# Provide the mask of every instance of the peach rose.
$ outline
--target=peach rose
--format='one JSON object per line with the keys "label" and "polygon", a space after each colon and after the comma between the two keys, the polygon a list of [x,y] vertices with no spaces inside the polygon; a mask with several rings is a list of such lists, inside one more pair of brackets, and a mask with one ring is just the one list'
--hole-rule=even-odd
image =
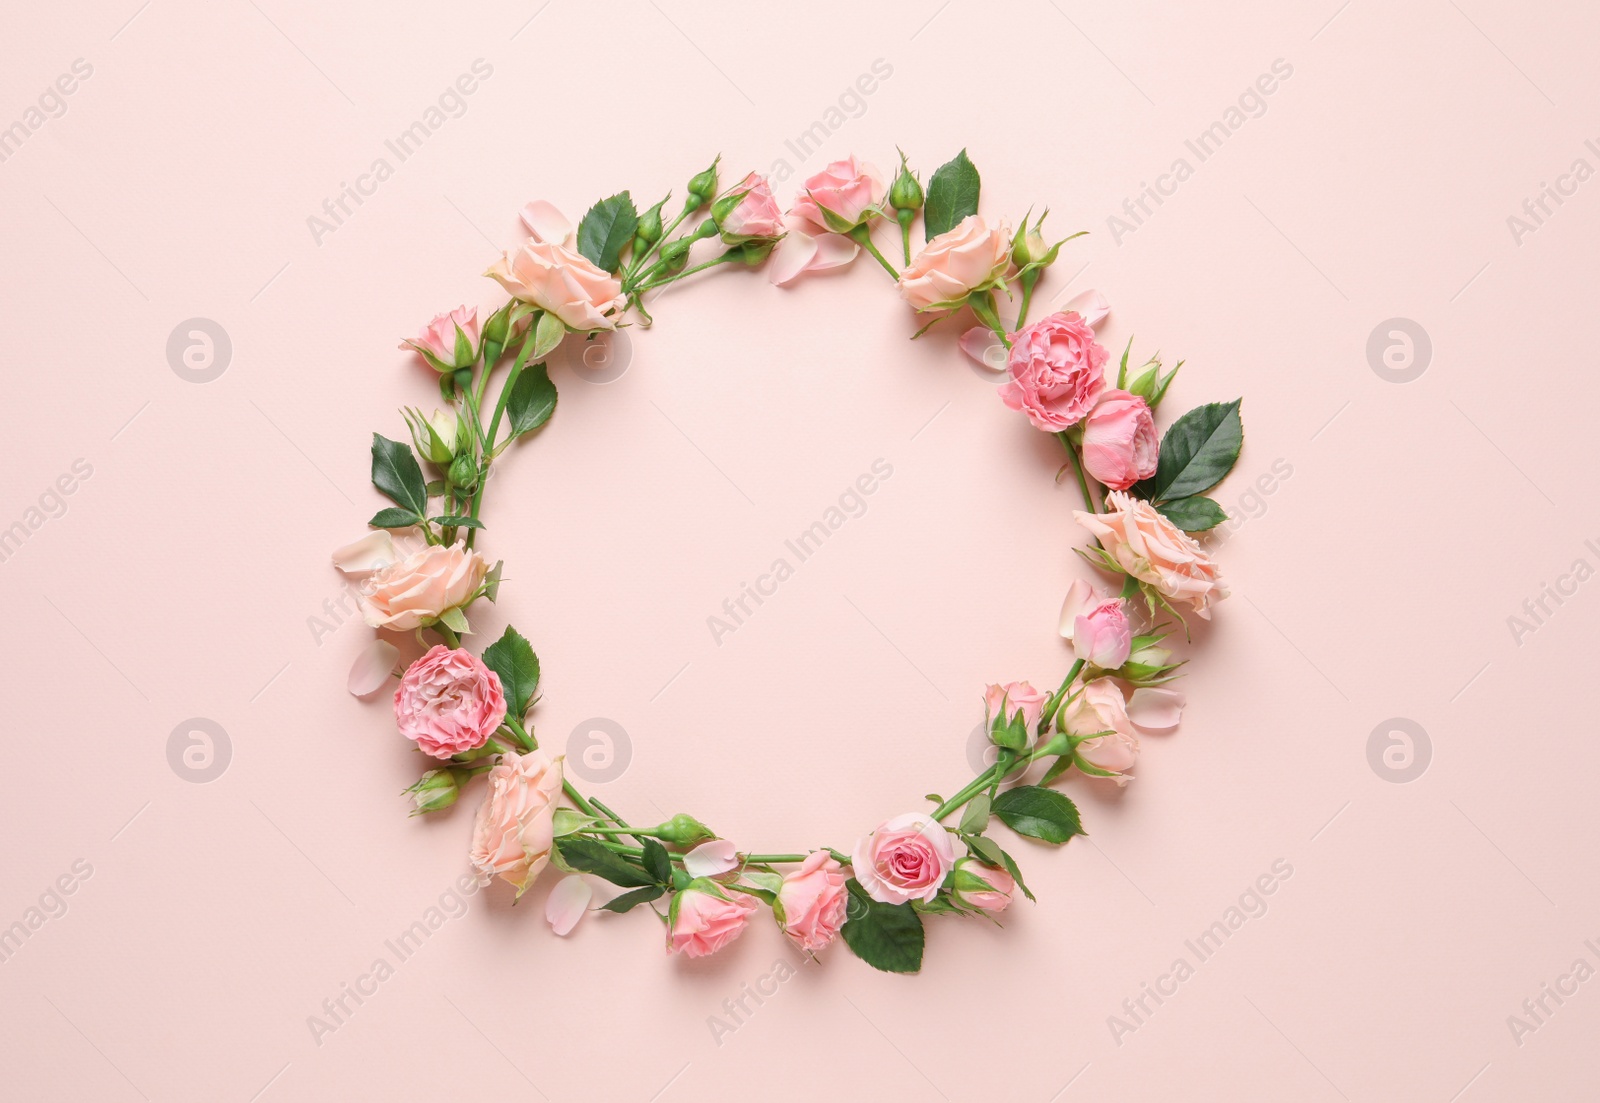
{"label": "peach rose", "polygon": [[700,879],[692,882],[683,890],[675,894],[669,907],[667,945],[669,951],[696,958],[714,953],[741,935],[757,905],[755,899],[709,880]]}
{"label": "peach rose", "polygon": [[519,898],[548,864],[554,840],[553,817],[562,787],[562,758],[551,759],[538,749],[523,755],[506,751],[487,775],[488,792],[477,813],[469,857],[481,884],[486,884],[496,875],[515,887]]}
{"label": "peach rose", "polygon": [[430,756],[443,759],[483,746],[502,722],[508,709],[499,677],[476,656],[465,650],[436,645],[406,670],[394,697],[396,722],[402,734]]}
{"label": "peach rose", "polygon": [[727,198],[744,193],[726,214],[721,215],[718,224],[723,242],[730,244],[737,244],[751,240],[776,240],[785,234],[783,217],[766,178],[752,171],[738,184],[729,190]]}
{"label": "peach rose", "polygon": [[959,306],[971,292],[999,286],[1010,264],[1011,231],[1004,223],[991,227],[981,216],[974,214],[966,217],[955,227],[933,238],[899,277],[898,286],[902,297],[918,312]]}
{"label": "peach rose", "polygon": [[481,587],[487,571],[485,560],[462,544],[427,546],[404,558],[397,559],[391,535],[379,531],[334,551],[334,563],[348,575],[367,576],[357,592],[364,621],[371,627],[405,632],[437,619],[443,611],[464,604]]}
{"label": "peach rose", "polygon": [[[479,339],[479,327],[476,308],[461,306],[452,311],[436,316],[415,339],[402,341],[399,348],[412,350],[431,357],[446,369],[470,366],[476,357]],[[456,343],[458,330],[465,338],[470,348],[469,354],[463,359],[457,357]]]}
{"label": "peach rose", "polygon": [[615,328],[615,316],[626,305],[619,281],[566,245],[534,239],[524,243],[520,249],[506,252],[485,274],[495,279],[515,298],[551,312],[570,329],[577,331],[609,330]]}
{"label": "peach rose", "polygon": [[812,851],[797,869],[787,875],[778,891],[774,910],[785,933],[800,949],[811,953],[824,948],[835,938],[846,919],[847,901],[846,876],[841,865],[825,851]]}
{"label": "peach rose", "polygon": [[1209,604],[1228,595],[1218,570],[1200,544],[1190,535],[1182,531],[1147,502],[1115,490],[1107,496],[1109,512],[1099,515],[1076,510],[1073,517],[1101,542],[1108,554],[1130,575],[1151,585],[1172,603],[1189,604],[1202,619],[1210,619]]}
{"label": "peach rose", "polygon": [[944,827],[925,814],[907,813],[887,820],[874,831],[857,842],[851,862],[856,878],[872,899],[889,904],[902,904],[912,900],[932,901],[955,862],[954,838]]}
{"label": "peach rose", "polygon": [[1109,353],[1096,342],[1090,324],[1076,312],[1067,311],[1049,316],[1023,328],[1015,335],[1006,362],[1011,379],[997,390],[1006,407],[1023,412],[1038,429],[1056,433],[1075,425],[1086,416],[1106,386],[1103,371]]}
{"label": "peach rose", "polygon": [[852,227],[868,220],[882,201],[885,191],[885,183],[876,169],[853,156],[833,162],[807,180],[797,198],[790,214],[802,222],[801,229],[812,236],[837,232],[823,213],[824,208],[842,223]]}
{"label": "peach rose", "polygon": [[952,883],[952,896],[957,903],[976,910],[993,914],[1005,910],[1012,901],[1015,890],[1015,881],[1007,871],[986,865],[968,856],[957,862]]}
{"label": "peach rose", "polygon": [[1083,465],[1090,475],[1112,490],[1125,490],[1140,480],[1151,476],[1156,472],[1159,455],[1159,441],[1149,406],[1143,398],[1114,388],[1105,392],[1084,420],[1082,447]]}
{"label": "peach rose", "polygon": [[1031,731],[1039,722],[1044,706],[1050,695],[1046,692],[1034,688],[1026,681],[1008,683],[1004,685],[994,684],[987,686],[985,693],[985,704],[986,714],[991,724],[998,715],[1004,701],[1008,721],[1019,711],[1023,713],[1026,728]]}
{"label": "peach rose", "polygon": [[1077,745],[1075,755],[1080,767],[1086,764],[1101,776],[1112,776],[1120,787],[1132,779],[1127,773],[1137,761],[1139,744],[1133,723],[1128,716],[1122,690],[1109,678],[1099,678],[1088,683],[1063,711],[1062,728],[1069,733],[1076,736],[1093,735]]}

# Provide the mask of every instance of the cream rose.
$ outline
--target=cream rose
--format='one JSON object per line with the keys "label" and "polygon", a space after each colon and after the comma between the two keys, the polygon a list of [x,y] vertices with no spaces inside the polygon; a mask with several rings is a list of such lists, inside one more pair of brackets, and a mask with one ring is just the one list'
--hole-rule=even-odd
{"label": "cream rose", "polygon": [[427,546],[403,558],[398,557],[389,533],[379,531],[334,551],[334,563],[346,574],[364,578],[357,591],[364,621],[371,627],[405,632],[437,619],[443,611],[463,604],[480,588],[487,573],[487,563],[475,552],[461,544]]}
{"label": "cream rose", "polygon": [[570,329],[578,331],[611,330],[625,302],[619,281],[580,254],[564,245],[548,241],[530,240],[517,250],[508,252],[485,272],[515,298],[549,311]]}
{"label": "cream rose", "polygon": [[1075,754],[1078,765],[1114,779],[1119,786],[1125,786],[1131,778],[1127,773],[1137,761],[1139,743],[1135,728],[1127,713],[1126,702],[1120,688],[1109,677],[1090,681],[1064,710],[1061,720],[1063,729],[1075,736],[1093,736],[1078,744]]}
{"label": "cream rose", "polygon": [[1170,603],[1190,605],[1203,620],[1210,617],[1209,604],[1229,594],[1217,568],[1198,542],[1171,522],[1147,502],[1116,490],[1107,496],[1108,512],[1099,515],[1075,510],[1074,518],[1101,542],[1108,554],[1130,575],[1155,587]]}
{"label": "cream rose", "polygon": [[518,897],[529,887],[549,862],[554,839],[553,816],[562,787],[562,758],[551,759],[537,749],[523,756],[507,751],[487,775],[489,791],[477,813],[469,857],[482,885],[498,875],[516,888]]}
{"label": "cream rose", "polygon": [[898,286],[902,297],[918,312],[959,305],[972,291],[995,286],[1003,277],[1010,263],[1011,233],[1007,225],[990,226],[980,215],[969,215],[954,228],[933,238],[899,277]]}

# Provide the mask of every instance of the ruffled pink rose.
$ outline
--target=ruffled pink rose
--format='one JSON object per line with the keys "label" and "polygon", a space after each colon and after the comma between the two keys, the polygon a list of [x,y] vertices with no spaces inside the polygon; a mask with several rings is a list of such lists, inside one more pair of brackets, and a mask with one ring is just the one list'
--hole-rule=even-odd
{"label": "ruffled pink rose", "polygon": [[715,953],[741,934],[758,904],[749,895],[725,888],[709,880],[698,880],[674,895],[669,909],[667,943],[668,951],[695,958]]}
{"label": "ruffled pink rose", "polygon": [[389,532],[374,533],[334,551],[334,563],[349,576],[366,576],[357,594],[364,620],[370,627],[401,631],[411,630],[436,620],[443,611],[463,604],[480,588],[488,571],[486,562],[462,543],[429,546],[398,560]]}
{"label": "ruffled pink rose", "polygon": [[482,747],[502,722],[508,709],[499,677],[470,652],[437,644],[407,669],[394,696],[396,722],[402,735],[416,742],[426,754],[442,759]]}
{"label": "ruffled pink rose", "polygon": [[884,181],[876,169],[853,156],[833,162],[807,180],[797,198],[790,214],[803,222],[802,230],[810,234],[817,235],[835,232],[821,211],[825,209],[844,223],[853,226],[866,221],[882,201],[885,191]]}
{"label": "ruffled pink rose", "polygon": [[[402,341],[399,347],[431,356],[446,368],[468,367],[475,360],[479,337],[479,327],[476,308],[461,306],[452,311],[436,316],[415,339]],[[456,346],[458,329],[465,338],[470,349],[466,357],[458,359]]]}
{"label": "ruffled pink rose", "polygon": [[534,239],[524,243],[519,250],[508,251],[485,272],[516,299],[530,303],[552,313],[572,331],[612,330],[625,302],[619,281],[577,252],[562,244]]}
{"label": "ruffled pink rose", "polygon": [[488,792],[477,813],[469,857],[482,885],[497,875],[515,887],[519,898],[548,864],[554,840],[553,817],[562,787],[562,758],[550,759],[542,751],[536,750],[523,755],[505,752],[487,776]]}
{"label": "ruffled pink rose", "polygon": [[1042,714],[1043,708],[1050,695],[1046,692],[1034,688],[1026,681],[1003,684],[992,684],[987,687],[985,693],[986,714],[991,722],[999,715],[1003,701],[1008,720],[1019,711],[1023,713],[1025,726],[1030,732],[1036,727]]}
{"label": "ruffled pink rose", "polygon": [[1109,677],[1090,681],[1065,708],[1061,720],[1063,728],[1072,735],[1094,735],[1076,746],[1076,755],[1080,765],[1086,764],[1103,776],[1112,776],[1119,786],[1125,786],[1132,777],[1127,773],[1137,761],[1139,743],[1133,723],[1128,716],[1122,691]]}
{"label": "ruffled pink rose", "polygon": [[852,867],[856,878],[872,899],[885,903],[901,904],[911,900],[932,901],[955,862],[954,838],[944,827],[925,814],[909,813],[887,820],[873,832],[857,841],[852,857]]}
{"label": "ruffled pink rose", "polygon": [[785,934],[803,951],[814,952],[826,947],[836,936],[846,919],[847,901],[846,876],[841,865],[824,850],[810,853],[799,867],[785,877],[778,891],[776,911]]}
{"label": "ruffled pink rose", "polygon": [[744,193],[731,210],[721,218],[719,227],[724,242],[735,243],[750,240],[775,240],[785,234],[783,215],[771,191],[767,178],[752,171],[738,184],[728,191],[730,195]]}
{"label": "ruffled pink rose", "polygon": [[1080,422],[1094,406],[1106,386],[1103,371],[1109,353],[1095,341],[1092,328],[1079,314],[1070,311],[1049,316],[1020,330],[1014,337],[1007,364],[1011,379],[997,390],[1002,400],[1010,409],[1022,411],[1038,429],[1057,433]]}
{"label": "ruffled pink rose", "polygon": [[1217,568],[1199,543],[1172,523],[1147,502],[1116,490],[1107,496],[1108,512],[1100,515],[1075,510],[1074,518],[1099,540],[1109,555],[1130,575],[1149,584],[1174,604],[1189,604],[1202,619],[1210,618],[1209,604],[1228,595]]}
{"label": "ruffled pink rose", "polygon": [[1104,669],[1117,669],[1128,661],[1131,650],[1132,628],[1122,598],[1108,598],[1096,593],[1088,583],[1080,579],[1073,582],[1063,603],[1060,621],[1060,635],[1073,642],[1076,657]]}
{"label": "ruffled pink rose", "polygon": [[1105,392],[1084,421],[1082,452],[1084,466],[1090,475],[1112,490],[1124,490],[1155,473],[1159,456],[1159,442],[1150,408],[1144,399],[1125,391],[1113,389]]}
{"label": "ruffled pink rose", "polygon": [[1015,880],[1007,871],[987,865],[969,857],[957,862],[952,883],[952,896],[956,902],[967,907],[992,914],[1004,911],[1012,901],[1015,890]]}
{"label": "ruffled pink rose", "polygon": [[1011,231],[1004,223],[993,227],[978,214],[966,217],[956,226],[932,239],[898,278],[898,288],[903,298],[918,312],[959,306],[971,292],[997,286],[1010,266]]}

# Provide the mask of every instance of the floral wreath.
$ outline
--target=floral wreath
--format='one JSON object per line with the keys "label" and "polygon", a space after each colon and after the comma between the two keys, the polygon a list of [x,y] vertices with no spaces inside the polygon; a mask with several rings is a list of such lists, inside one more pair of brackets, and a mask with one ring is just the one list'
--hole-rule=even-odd
{"label": "floral wreath", "polygon": [[[400,733],[438,763],[408,789],[417,815],[452,807],[477,775],[487,774],[469,853],[480,886],[499,876],[521,896],[549,865],[568,875],[550,890],[545,915],[563,936],[592,908],[596,878],[622,890],[594,909],[619,913],[646,905],[664,923],[668,950],[696,958],[736,939],[763,903],[795,946],[813,955],[842,934],[845,945],[875,969],[911,974],[922,965],[925,915],[997,916],[1021,893],[1033,900],[1016,861],[989,831],[995,819],[1017,835],[1059,846],[1084,833],[1075,803],[1051,785],[1070,770],[1125,786],[1139,751],[1138,733],[1174,729],[1185,698],[1167,687],[1181,665],[1162,641],[1227,593],[1208,553],[1192,535],[1226,519],[1206,493],[1232,469],[1243,443],[1239,400],[1189,410],[1158,436],[1153,416],[1176,376],[1154,357],[1130,370],[1128,342],[1111,387],[1095,330],[1110,308],[1092,291],[1042,320],[1026,322],[1035,285],[1069,239],[1047,244],[1040,219],[1011,228],[978,214],[980,176],[964,150],[922,185],[904,157],[892,183],[853,156],[812,175],[786,215],[758,173],[719,191],[717,162],[691,179],[681,211],[666,221],[667,197],[640,214],[627,191],[595,203],[575,230],[550,203],[531,202],[521,214],[531,237],[487,270],[511,298],[482,322],[465,306],[438,317],[406,343],[437,373],[444,410],[404,409],[410,444],[373,434],[372,483],[392,502],[368,522],[376,531],[334,553],[335,566],[354,578],[364,621],[382,633],[413,633],[426,652],[408,665],[382,636],[357,657],[349,689],[364,697],[399,676],[393,708]],[[633,316],[647,326],[646,294],[715,265],[768,266],[773,284],[850,263],[863,249],[890,274],[903,298],[932,325],[967,310],[981,323],[961,336],[960,348],[996,375],[1002,402],[1060,440],[1086,507],[1073,515],[1096,542],[1074,550],[1116,582],[1106,593],[1074,581],[1061,608],[1059,627],[1073,654],[1056,690],[1044,692],[1024,680],[988,686],[983,697],[995,762],[929,810],[895,815],[861,836],[850,851],[746,852],[684,813],[651,827],[631,823],[578,787],[533,735],[540,663],[530,642],[512,627],[478,655],[462,646],[474,602],[497,599],[502,569],[475,551],[491,464],[551,419],[558,397],[545,363],[563,340],[591,340]],[[897,222],[904,265],[892,264],[872,238],[874,223]],[[910,238],[920,213],[926,243],[913,259]],[[1012,323],[1003,322],[1001,300],[1015,305]]]}

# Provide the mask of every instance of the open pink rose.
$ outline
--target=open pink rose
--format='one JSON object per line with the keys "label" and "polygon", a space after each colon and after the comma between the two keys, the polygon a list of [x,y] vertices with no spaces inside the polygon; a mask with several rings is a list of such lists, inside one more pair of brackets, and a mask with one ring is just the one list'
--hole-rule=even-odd
{"label": "open pink rose", "polygon": [[901,274],[897,285],[903,298],[918,312],[959,306],[972,291],[995,287],[1010,266],[1011,231],[1004,223],[992,226],[978,214],[966,217],[955,227],[933,238]]}
{"label": "open pink rose", "polygon": [[752,240],[775,240],[785,234],[783,215],[771,191],[767,178],[752,171],[739,183],[729,190],[729,196],[744,193],[731,210],[721,218],[719,226],[723,240],[731,244]]}
{"label": "open pink rose", "polygon": [[443,611],[464,604],[483,583],[488,566],[479,555],[462,544],[426,546],[401,559],[388,532],[376,532],[334,551],[334,563],[346,574],[363,579],[357,595],[364,620],[370,627],[407,632],[436,619]]}
{"label": "open pink rose", "polygon": [[825,851],[812,851],[798,868],[787,875],[778,891],[775,910],[785,934],[802,950],[812,952],[822,949],[836,937],[846,918],[848,892],[846,888],[847,877],[842,866]]}
{"label": "open pink rose", "polygon": [[757,905],[754,898],[708,880],[697,880],[673,896],[669,909],[667,943],[668,951],[695,958],[713,954],[741,935]]}
{"label": "open pink rose", "polygon": [[506,716],[507,706],[499,677],[470,652],[437,644],[407,669],[396,692],[394,702],[396,721],[401,733],[429,755],[443,759],[482,747]]}
{"label": "open pink rose", "polygon": [[577,252],[562,244],[534,239],[524,243],[519,250],[508,251],[484,273],[495,279],[514,298],[535,305],[553,314],[572,331],[611,330],[625,302],[619,281]]}
{"label": "open pink rose", "polygon": [[522,756],[514,752],[505,752],[487,776],[488,792],[477,813],[469,857],[482,885],[497,875],[515,887],[519,898],[549,862],[554,838],[553,817],[562,786],[562,759],[549,759],[542,751],[536,750]]}
{"label": "open pink rose", "polygon": [[[430,356],[446,368],[468,367],[475,360],[479,337],[479,327],[476,308],[461,306],[452,311],[436,316],[415,339],[402,341],[399,347]],[[457,357],[457,330],[465,337],[470,350],[465,357]]]}
{"label": "open pink rose", "polygon": [[854,226],[866,221],[881,202],[885,193],[884,179],[875,168],[852,155],[845,159],[833,162],[806,180],[790,213],[804,224],[800,227],[808,234],[819,235],[835,232],[822,212],[824,208],[845,225]]}
{"label": "open pink rose", "polygon": [[856,878],[872,899],[885,903],[901,904],[911,900],[929,901],[934,898],[954,863],[955,849],[953,838],[944,827],[925,814],[907,813],[887,820],[874,831],[857,842],[852,857],[852,867]]}
{"label": "open pink rose", "polygon": [[1005,910],[1012,901],[1015,890],[1015,880],[1007,871],[984,864],[968,856],[957,862],[952,883],[952,896],[956,902],[967,907],[992,914]]}
{"label": "open pink rose", "polygon": [[1088,583],[1080,579],[1073,582],[1063,603],[1060,621],[1060,635],[1073,642],[1076,657],[1104,669],[1116,669],[1128,661],[1131,649],[1132,630],[1122,598],[1108,598],[1096,593]]}
{"label": "open pink rose", "polygon": [[1023,328],[1014,337],[1007,364],[1011,379],[997,390],[1003,402],[1011,409],[1022,411],[1038,429],[1056,433],[1080,422],[1088,413],[1106,387],[1103,372],[1109,353],[1095,341],[1092,328],[1078,313],[1069,311],[1052,315]]}
{"label": "open pink rose", "polygon": [[1113,389],[1105,392],[1086,418],[1083,431],[1082,452],[1084,466],[1090,475],[1112,490],[1124,490],[1155,473],[1159,456],[1159,442],[1150,408],[1144,399],[1125,391]]}
{"label": "open pink rose", "polygon": [[1036,689],[1027,681],[1003,684],[991,684],[985,690],[985,703],[986,715],[991,723],[999,716],[1003,701],[1008,720],[1019,711],[1023,713],[1025,725],[1030,732],[1036,727],[1041,717],[1044,705],[1050,696],[1047,692]]}
{"label": "open pink rose", "polygon": [[1139,743],[1134,726],[1128,716],[1122,690],[1109,678],[1100,678],[1089,682],[1064,710],[1061,722],[1064,730],[1074,735],[1094,735],[1077,746],[1076,755],[1080,766],[1086,764],[1101,776],[1112,776],[1119,786],[1125,786],[1132,777],[1127,773],[1137,761]]}
{"label": "open pink rose", "polygon": [[1153,586],[1173,604],[1189,604],[1202,619],[1210,618],[1209,604],[1228,595],[1215,565],[1197,541],[1172,523],[1147,502],[1115,490],[1107,496],[1108,512],[1099,515],[1076,510],[1073,517],[1101,542],[1109,555],[1130,575]]}

